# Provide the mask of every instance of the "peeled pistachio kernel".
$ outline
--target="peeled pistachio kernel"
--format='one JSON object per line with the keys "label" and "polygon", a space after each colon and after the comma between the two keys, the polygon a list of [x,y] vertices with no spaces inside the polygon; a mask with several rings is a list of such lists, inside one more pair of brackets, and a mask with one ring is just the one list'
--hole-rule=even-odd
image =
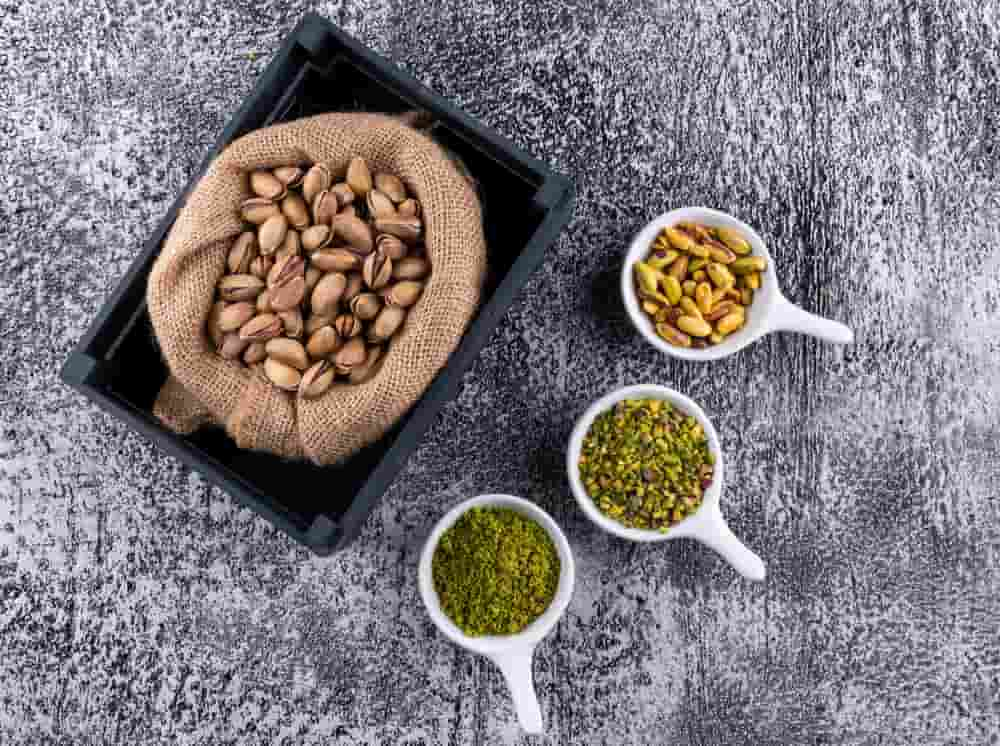
{"label": "peeled pistachio kernel", "polygon": [[661,284],[664,292],[671,305],[676,305],[684,294],[680,283],[676,277],[672,275],[665,275],[662,279]]}
{"label": "peeled pistachio kernel", "polygon": [[301,373],[294,368],[273,358],[269,357],[264,361],[264,375],[276,386],[284,390],[293,391],[297,390],[301,379]]}
{"label": "peeled pistachio kernel", "polygon": [[712,328],[710,324],[698,317],[685,315],[680,317],[677,321],[677,327],[682,331],[694,337],[705,337],[712,333]]}
{"label": "peeled pistachio kernel", "polygon": [[744,289],[740,291],[741,295],[741,303],[745,306],[751,305],[753,298],[754,291],[748,288],[744,288]]}
{"label": "peeled pistachio kernel", "polygon": [[750,254],[752,249],[750,245],[736,229],[726,228],[716,228],[715,232],[718,239],[728,246],[734,253],[740,256],[744,256]]}
{"label": "peeled pistachio kernel", "polygon": [[732,289],[721,289],[717,288],[713,290],[713,301],[712,299],[713,306],[723,300],[728,299],[737,301],[740,299],[731,297]]}
{"label": "peeled pistachio kernel", "polygon": [[671,264],[668,273],[676,278],[678,281],[683,282],[687,276],[689,260],[688,255],[681,255]]}
{"label": "peeled pistachio kernel", "polygon": [[707,239],[711,238],[711,232],[704,226],[694,222],[685,221],[677,224],[677,227],[691,235],[696,241],[704,243]]}
{"label": "peeled pistachio kernel", "polygon": [[658,323],[668,323],[672,325],[676,325],[676,321],[683,313],[679,308],[675,307],[665,306],[658,311],[655,317],[655,321]]}
{"label": "peeled pistachio kernel", "polygon": [[691,252],[692,248],[697,245],[695,240],[686,232],[676,227],[669,227],[664,229],[664,233],[671,245],[679,251],[686,253]]}
{"label": "peeled pistachio kernel", "polygon": [[709,337],[709,341],[713,344],[719,344],[725,339],[725,335],[721,334],[717,332],[713,332]]}
{"label": "peeled pistachio kernel", "polygon": [[763,257],[757,256],[746,256],[735,260],[729,267],[732,273],[740,275],[755,272],[763,272],[766,268],[766,261]]}
{"label": "peeled pistachio kernel", "polygon": [[697,305],[702,314],[706,314],[710,312],[713,304],[713,295],[711,286],[706,282],[702,282],[697,285],[694,298]]}
{"label": "peeled pistachio kernel", "polygon": [[734,276],[726,266],[717,262],[712,262],[706,268],[709,277],[716,286],[720,288],[732,288],[735,282]]}
{"label": "peeled pistachio kernel", "polygon": [[673,249],[662,249],[653,252],[647,259],[646,263],[654,269],[662,271],[671,265],[679,256],[679,252]]}
{"label": "peeled pistachio kernel", "polygon": [[697,283],[704,282],[707,278],[707,274],[704,269],[700,269],[691,273],[689,276]]}
{"label": "peeled pistachio kernel", "polygon": [[668,342],[676,346],[683,347],[690,347],[692,342],[691,337],[667,322],[656,323],[656,331],[659,336]]}
{"label": "peeled pistachio kernel", "polygon": [[326,392],[332,385],[336,372],[330,362],[324,359],[312,365],[303,375],[299,387],[299,393],[305,398],[315,398]]}
{"label": "peeled pistachio kernel", "polygon": [[735,261],[737,257],[735,253],[724,244],[713,239],[709,239],[706,243],[709,256],[715,261],[724,264],[730,264]]}
{"label": "peeled pistachio kernel", "polygon": [[745,316],[741,313],[729,313],[717,322],[715,328],[717,332],[723,335],[728,335],[742,326],[745,322]]}
{"label": "peeled pistachio kernel", "polygon": [[746,289],[747,288],[751,290],[756,290],[760,289],[762,282],[759,272],[752,272],[744,275]]}
{"label": "peeled pistachio kernel", "polygon": [[684,296],[691,297],[693,298],[696,290],[697,284],[695,280],[691,279],[689,280],[685,280],[682,284],[682,291]]}
{"label": "peeled pistachio kernel", "polygon": [[734,307],[734,302],[729,300],[724,300],[715,305],[708,313],[704,314],[704,319],[707,321],[714,322],[726,316]]}
{"label": "peeled pistachio kernel", "polygon": [[742,299],[742,295],[739,291],[732,287],[724,289],[722,297],[732,300],[737,303],[740,303]]}
{"label": "peeled pistachio kernel", "polygon": [[660,308],[660,305],[652,301],[648,300],[643,300],[641,304],[643,311],[649,315],[655,315]]}
{"label": "peeled pistachio kernel", "polygon": [[680,309],[687,315],[698,319],[702,318],[701,312],[696,302],[692,298],[685,296],[679,302]]}
{"label": "peeled pistachio kernel", "polygon": [[657,292],[660,279],[662,275],[643,262],[637,262],[634,266],[634,270],[637,282],[640,290],[649,293]]}
{"label": "peeled pistachio kernel", "polygon": [[710,261],[706,258],[698,258],[689,262],[688,272],[691,273],[696,272],[703,269]]}

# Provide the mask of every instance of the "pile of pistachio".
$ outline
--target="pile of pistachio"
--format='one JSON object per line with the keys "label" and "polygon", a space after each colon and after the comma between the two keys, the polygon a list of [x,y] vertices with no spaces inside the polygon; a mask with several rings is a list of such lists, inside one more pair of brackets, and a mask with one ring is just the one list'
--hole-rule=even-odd
{"label": "pile of pistachio", "polygon": [[331,170],[323,164],[286,166],[249,173],[249,186],[254,195],[240,206],[240,215],[250,226],[234,242],[227,256],[227,274],[218,282],[218,301],[213,305],[207,323],[208,333],[222,357],[240,361],[259,370],[276,386],[312,399],[326,392],[338,376],[352,385],[367,381],[376,371],[387,343],[402,327],[410,307],[418,301],[431,268],[422,245],[421,207],[397,176],[387,173],[372,174],[363,158],[352,158],[343,181],[335,184]]}
{"label": "pile of pistachio", "polygon": [[680,223],[665,229],[658,235],[646,260],[635,264],[636,287],[644,312],[652,318],[658,335],[674,346],[700,348],[719,343],[746,323],[746,315],[755,291],[761,287],[761,274],[767,267],[763,257],[751,255],[753,249],[743,236],[735,229],[711,227],[696,223]]}

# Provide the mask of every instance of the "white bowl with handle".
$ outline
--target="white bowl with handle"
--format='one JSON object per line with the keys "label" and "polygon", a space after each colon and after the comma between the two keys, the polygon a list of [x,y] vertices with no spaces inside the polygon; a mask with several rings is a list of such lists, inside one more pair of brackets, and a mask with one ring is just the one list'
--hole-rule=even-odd
{"label": "white bowl with handle", "polygon": [[[621,276],[621,290],[625,307],[634,326],[649,343],[664,353],[686,360],[715,360],[737,352],[766,334],[777,331],[789,331],[811,335],[836,344],[848,344],[854,341],[853,332],[845,325],[808,312],[787,300],[781,292],[777,279],[777,269],[765,242],[753,228],[728,213],[704,207],[683,207],[661,215],[649,223],[636,235],[627,252]],[[738,230],[752,247],[752,255],[763,257],[767,263],[767,269],[761,273],[762,285],[754,294],[753,303],[747,308],[745,325],[725,338],[721,343],[701,349],[680,347],[671,344],[657,335],[653,320],[641,309],[634,278],[634,265],[648,257],[655,240],[662,230],[682,222],[694,222],[713,227],[723,227]]]}
{"label": "white bowl with handle", "polygon": [[[639,384],[615,390],[593,403],[578,420],[573,430],[567,451],[567,472],[572,491],[583,511],[591,521],[604,530],[628,540],[639,542],[656,542],[690,538],[702,543],[715,551],[743,576],[753,581],[762,581],[766,574],[765,566],[760,557],[745,546],[733,533],[722,514],[720,504],[724,478],[724,457],[717,432],[705,413],[693,400],[668,387],[654,384]],[[705,432],[709,448],[715,457],[712,483],[704,492],[701,504],[694,513],[671,526],[666,532],[628,527],[604,514],[586,491],[579,474],[579,460],[585,436],[596,418],[623,399],[652,399],[668,401],[685,413],[695,417]]]}
{"label": "white bowl with handle", "polygon": [[[500,494],[486,494],[466,500],[454,507],[436,524],[423,548],[418,569],[418,580],[421,597],[433,622],[444,635],[460,646],[490,659],[499,667],[507,683],[521,726],[526,733],[543,733],[541,712],[533,682],[532,669],[533,652],[538,643],[552,630],[567,608],[575,585],[575,564],[569,544],[561,529],[547,513],[535,504],[515,496]],[[442,536],[465,512],[474,507],[510,508],[539,524],[551,538],[560,559],[560,575],[555,595],[547,609],[521,632],[513,635],[472,637],[466,634],[443,612],[434,584],[432,571],[433,555]]]}

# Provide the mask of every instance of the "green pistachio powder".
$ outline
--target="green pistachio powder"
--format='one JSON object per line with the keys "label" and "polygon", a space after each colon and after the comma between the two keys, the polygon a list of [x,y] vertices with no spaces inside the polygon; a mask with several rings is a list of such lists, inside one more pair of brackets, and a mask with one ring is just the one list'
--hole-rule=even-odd
{"label": "green pistachio powder", "polygon": [[534,521],[509,508],[477,507],[467,511],[443,534],[433,555],[432,570],[434,585],[444,612],[468,636],[517,634],[545,611],[555,596],[560,574],[560,560],[556,549],[547,532]]}
{"label": "green pistachio powder", "polygon": [[622,400],[595,419],[584,440],[579,461],[579,473],[585,489],[602,512],[628,527],[666,531],[674,524],[696,511],[701,504],[703,491],[712,481],[714,460],[703,429],[696,419],[665,401],[657,399]]}

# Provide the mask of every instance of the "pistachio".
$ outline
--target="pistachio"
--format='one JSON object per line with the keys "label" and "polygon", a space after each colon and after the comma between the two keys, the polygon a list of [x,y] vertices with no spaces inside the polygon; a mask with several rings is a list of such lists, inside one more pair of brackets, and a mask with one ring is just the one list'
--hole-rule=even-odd
{"label": "pistachio", "polygon": [[382,306],[379,296],[370,292],[366,292],[358,295],[350,302],[350,309],[352,314],[362,321],[367,321],[375,318]]}
{"label": "pistachio", "polygon": [[341,299],[347,284],[347,278],[343,273],[333,272],[324,276],[317,284],[311,296],[311,307],[314,314],[331,317],[336,313],[337,306]]}
{"label": "pistachio", "polygon": [[320,359],[327,358],[341,347],[342,341],[336,330],[331,325],[324,325],[319,328],[310,335],[306,348],[308,355],[314,359]]}
{"label": "pistachio", "polygon": [[350,313],[345,313],[338,316],[334,322],[333,327],[341,338],[345,340],[359,335],[363,330],[363,325],[357,318]]}
{"label": "pistachio", "polygon": [[322,191],[330,188],[332,181],[332,175],[329,169],[325,166],[321,164],[316,164],[308,170],[303,178],[302,185],[302,195],[307,204],[312,205],[317,195]]}
{"label": "pistachio", "polygon": [[325,359],[312,365],[303,375],[299,387],[300,394],[305,398],[316,398],[326,392],[332,384],[335,374],[334,367]]}
{"label": "pistachio", "polygon": [[359,217],[358,212],[354,204],[349,204],[341,209],[341,211],[337,214],[344,216],[355,217]]}
{"label": "pistachio", "polygon": [[714,239],[708,239],[706,243],[709,256],[715,261],[724,264],[732,264],[737,258],[736,254],[726,245]]}
{"label": "pistachio", "polygon": [[745,315],[741,313],[729,313],[718,321],[715,328],[718,333],[724,335],[728,335],[741,327],[745,322]]}
{"label": "pistachio", "polygon": [[377,370],[378,363],[382,355],[383,348],[379,346],[372,346],[367,349],[365,361],[351,370],[349,374],[348,379],[351,384],[359,384],[369,380]]}
{"label": "pistachio", "polygon": [[265,344],[261,342],[255,342],[248,345],[242,355],[243,362],[250,366],[263,361],[266,357]]}
{"label": "pistachio", "polygon": [[282,199],[286,193],[286,185],[276,177],[270,171],[255,171],[250,174],[249,180],[250,188],[257,196],[271,200],[277,201]]}
{"label": "pistachio", "polygon": [[281,201],[281,211],[291,226],[299,230],[309,227],[310,223],[310,216],[308,207],[302,197],[294,192],[289,192]]}
{"label": "pistachio", "polygon": [[298,166],[292,165],[288,166],[282,166],[275,168],[271,173],[288,188],[296,187],[301,184],[304,174],[303,169]]}
{"label": "pistachio", "polygon": [[742,295],[740,291],[732,287],[725,289],[722,297],[732,300],[737,303],[740,303],[742,299]]}
{"label": "pistachio", "polygon": [[276,338],[266,342],[266,355],[269,357],[296,369],[302,371],[309,367],[309,360],[304,346],[298,341],[287,338]]}
{"label": "pistachio", "polygon": [[362,337],[358,336],[349,340],[334,354],[333,361],[336,368],[337,372],[343,375],[349,375],[355,367],[363,364],[367,360],[367,355],[365,343]]}
{"label": "pistachio", "polygon": [[667,238],[671,245],[681,252],[688,253],[697,245],[696,241],[687,233],[676,227],[669,227],[663,230]]}
{"label": "pistachio", "polygon": [[306,320],[304,328],[304,333],[306,337],[310,337],[318,330],[324,326],[331,325],[332,323],[332,317],[314,313]]}
{"label": "pistachio", "polygon": [[264,287],[264,281],[251,274],[235,274],[223,277],[218,284],[220,298],[225,301],[232,302],[254,300]]}
{"label": "pistachio", "polygon": [[360,272],[352,272],[347,275],[347,285],[341,299],[341,303],[349,303],[363,291],[363,278]]}
{"label": "pistachio", "polygon": [[274,261],[272,257],[266,256],[257,256],[251,264],[250,269],[251,274],[262,280],[265,280],[271,270]]}
{"label": "pistachio", "polygon": [[740,256],[745,256],[751,253],[752,248],[739,232],[734,229],[728,228],[716,228],[715,232],[719,240],[726,244],[734,253]]}
{"label": "pistachio", "polygon": [[296,308],[302,301],[305,295],[305,282],[303,274],[297,274],[272,286],[271,291],[271,305],[274,310],[279,312]]}
{"label": "pistachio", "polygon": [[707,228],[697,223],[689,222],[682,222],[677,224],[677,227],[684,231],[694,238],[697,241],[703,243],[712,236]]}
{"label": "pistachio", "polygon": [[710,322],[714,322],[727,315],[734,306],[733,300],[724,300],[715,305],[708,313],[704,314],[704,319]]}
{"label": "pistachio", "polygon": [[673,249],[661,249],[653,252],[647,259],[646,263],[654,269],[661,271],[670,266],[679,256],[679,252]]}
{"label": "pistachio", "polygon": [[261,225],[266,222],[269,218],[280,214],[280,208],[275,202],[269,199],[259,197],[255,197],[244,201],[241,205],[240,210],[241,217],[246,221],[255,225]]}
{"label": "pistachio", "polygon": [[361,254],[368,254],[373,250],[374,244],[371,228],[366,222],[354,216],[343,214],[338,214],[332,223],[333,232]]}
{"label": "pistachio", "polygon": [[340,208],[336,196],[331,190],[322,190],[316,197],[312,205],[312,213],[315,224],[330,224]]}
{"label": "pistachio", "polygon": [[634,266],[634,270],[639,289],[646,293],[653,293],[658,292],[658,290],[662,274],[643,262],[637,262]]}
{"label": "pistachio", "polygon": [[703,282],[707,280],[708,276],[704,268],[696,271],[690,272],[689,276],[697,283]]}
{"label": "pistachio", "polygon": [[676,320],[684,313],[679,307],[665,307],[656,313],[655,322],[660,323],[666,322],[676,327]]}
{"label": "pistachio", "polygon": [[297,230],[289,229],[281,246],[275,254],[275,258],[278,259],[289,256],[297,256],[301,254],[301,242],[300,235]]}
{"label": "pistachio", "polygon": [[671,305],[676,305],[684,294],[680,283],[674,275],[664,275],[661,280],[663,291]]}
{"label": "pistachio", "polygon": [[240,234],[229,251],[227,259],[227,269],[232,274],[246,274],[250,272],[250,266],[257,255],[256,235],[251,231],[247,231]]}
{"label": "pistachio", "polygon": [[373,290],[377,290],[385,286],[393,275],[393,263],[382,250],[378,250],[368,255],[365,260],[362,271],[364,281],[367,286]]}
{"label": "pistachio", "polygon": [[395,262],[405,257],[407,253],[407,246],[398,237],[387,234],[380,234],[376,241],[376,249],[381,249],[394,262]]}
{"label": "pistachio", "polygon": [[307,252],[312,252],[323,248],[329,245],[332,239],[333,235],[331,228],[327,225],[319,224],[321,225],[314,225],[302,232],[301,239],[303,249]]}
{"label": "pistachio", "polygon": [[304,329],[304,322],[300,310],[296,308],[280,312],[276,315],[281,319],[283,326],[283,332],[287,337],[294,338],[298,338],[302,337]]}
{"label": "pistachio", "polygon": [[668,273],[674,276],[679,281],[683,282],[687,274],[689,259],[687,255],[680,255],[670,266]]}
{"label": "pistachio", "polygon": [[366,205],[370,216],[374,218],[388,218],[396,215],[396,208],[391,199],[377,189],[372,189],[368,194],[366,200]]}
{"label": "pistachio", "polygon": [[286,256],[276,260],[267,278],[267,283],[270,288],[290,280],[293,276],[300,275],[304,275],[305,269],[305,262],[300,256]]}
{"label": "pistachio", "polygon": [[407,308],[415,304],[421,295],[423,288],[423,283],[411,280],[404,280],[397,283],[390,287],[388,292],[385,297],[388,304]]}
{"label": "pistachio", "polygon": [[401,202],[397,208],[397,215],[401,217],[421,217],[421,208],[419,203],[416,199],[408,198]]}
{"label": "pistachio", "polygon": [[268,289],[264,289],[257,297],[256,302],[256,309],[257,313],[268,313],[273,311],[270,300],[270,292]]}
{"label": "pistachio", "polygon": [[422,232],[422,224],[419,218],[398,215],[386,218],[376,218],[374,225],[377,232],[396,236],[408,244],[412,244],[419,240]]}
{"label": "pistachio", "polygon": [[407,195],[405,187],[402,181],[396,176],[392,174],[381,172],[374,175],[374,184],[376,189],[388,197],[393,203],[398,204],[403,202],[407,199]]}
{"label": "pistachio", "polygon": [[325,248],[314,253],[311,258],[312,264],[325,272],[347,272],[360,270],[362,265],[362,258],[356,253],[346,248]]}
{"label": "pistachio", "polygon": [[294,368],[273,358],[269,357],[264,362],[264,374],[274,385],[281,389],[289,391],[296,391],[301,380],[301,373]]}
{"label": "pistachio", "polygon": [[682,331],[694,337],[705,337],[712,333],[712,329],[711,325],[699,317],[685,315],[677,318],[677,327]]}
{"label": "pistachio", "polygon": [[702,270],[706,267],[709,262],[709,259],[700,257],[693,260],[689,263],[688,270],[689,273],[693,273]]}
{"label": "pistachio", "polygon": [[680,299],[679,306],[682,312],[687,315],[698,319],[702,318],[700,309],[697,304],[692,298],[686,296]]}
{"label": "pistachio", "polygon": [[713,294],[711,286],[706,282],[702,282],[697,285],[695,293],[694,299],[699,309],[703,315],[711,311],[713,304]]}
{"label": "pistachio", "polygon": [[228,305],[220,314],[218,320],[218,327],[221,331],[226,333],[238,330],[244,324],[256,315],[256,309],[255,304],[247,301],[243,301]]}
{"label": "pistachio", "polygon": [[697,282],[692,279],[686,280],[682,283],[682,289],[683,295],[693,298],[697,287]]}
{"label": "pistachio", "polygon": [[737,275],[741,275],[766,271],[766,260],[760,256],[746,256],[735,260],[729,267],[732,273]]}
{"label": "pistachio", "polygon": [[283,328],[281,320],[274,313],[264,313],[256,316],[247,322],[240,328],[239,333],[240,337],[250,342],[265,342],[281,334]]}
{"label": "pistachio", "polygon": [[306,298],[311,298],[314,289],[323,275],[322,270],[315,266],[311,265],[306,269],[305,280],[305,294]]}
{"label": "pistachio", "polygon": [[754,290],[749,288],[745,288],[740,291],[741,297],[740,301],[744,306],[748,306],[752,303],[753,299]]}
{"label": "pistachio", "polygon": [[345,180],[355,194],[365,198],[373,186],[372,175],[364,159],[359,157],[353,157],[348,166]]}
{"label": "pistachio", "polygon": [[349,185],[343,181],[331,187],[331,192],[336,197],[338,205],[338,209],[342,209],[354,202],[355,198],[355,194]]}
{"label": "pistachio", "polygon": [[395,334],[402,325],[407,314],[406,309],[399,306],[390,305],[383,308],[376,317],[369,331],[368,338],[370,342],[379,342],[387,340]]}
{"label": "pistachio", "polygon": [[217,301],[211,307],[207,321],[207,327],[208,335],[216,349],[218,349],[225,334],[219,326],[219,321],[222,313],[228,305],[222,301]]}
{"label": "pistachio", "polygon": [[240,357],[250,344],[250,341],[242,338],[237,331],[225,334],[217,348],[220,355],[225,359],[234,360]]}
{"label": "pistachio", "polygon": [[716,262],[712,262],[706,268],[709,277],[718,288],[732,288],[735,282],[735,279],[731,271],[723,264]]}
{"label": "pistachio", "polygon": [[708,338],[709,342],[712,344],[717,344],[721,343],[726,336],[717,332],[713,332]]}
{"label": "pistachio", "polygon": [[643,311],[649,315],[654,315],[661,309],[661,305],[651,300],[643,300],[641,304]]}
{"label": "pistachio", "polygon": [[659,336],[668,342],[676,346],[683,347],[690,347],[692,342],[691,337],[668,323],[658,323],[655,328]]}
{"label": "pistachio", "polygon": [[283,243],[289,226],[287,218],[282,214],[278,214],[267,219],[260,227],[258,233],[258,242],[260,253],[267,255],[273,254]]}
{"label": "pistachio", "polygon": [[395,279],[404,280],[416,280],[421,279],[427,275],[430,270],[430,266],[426,259],[419,257],[406,257],[401,260],[393,264],[393,270],[392,275]]}

